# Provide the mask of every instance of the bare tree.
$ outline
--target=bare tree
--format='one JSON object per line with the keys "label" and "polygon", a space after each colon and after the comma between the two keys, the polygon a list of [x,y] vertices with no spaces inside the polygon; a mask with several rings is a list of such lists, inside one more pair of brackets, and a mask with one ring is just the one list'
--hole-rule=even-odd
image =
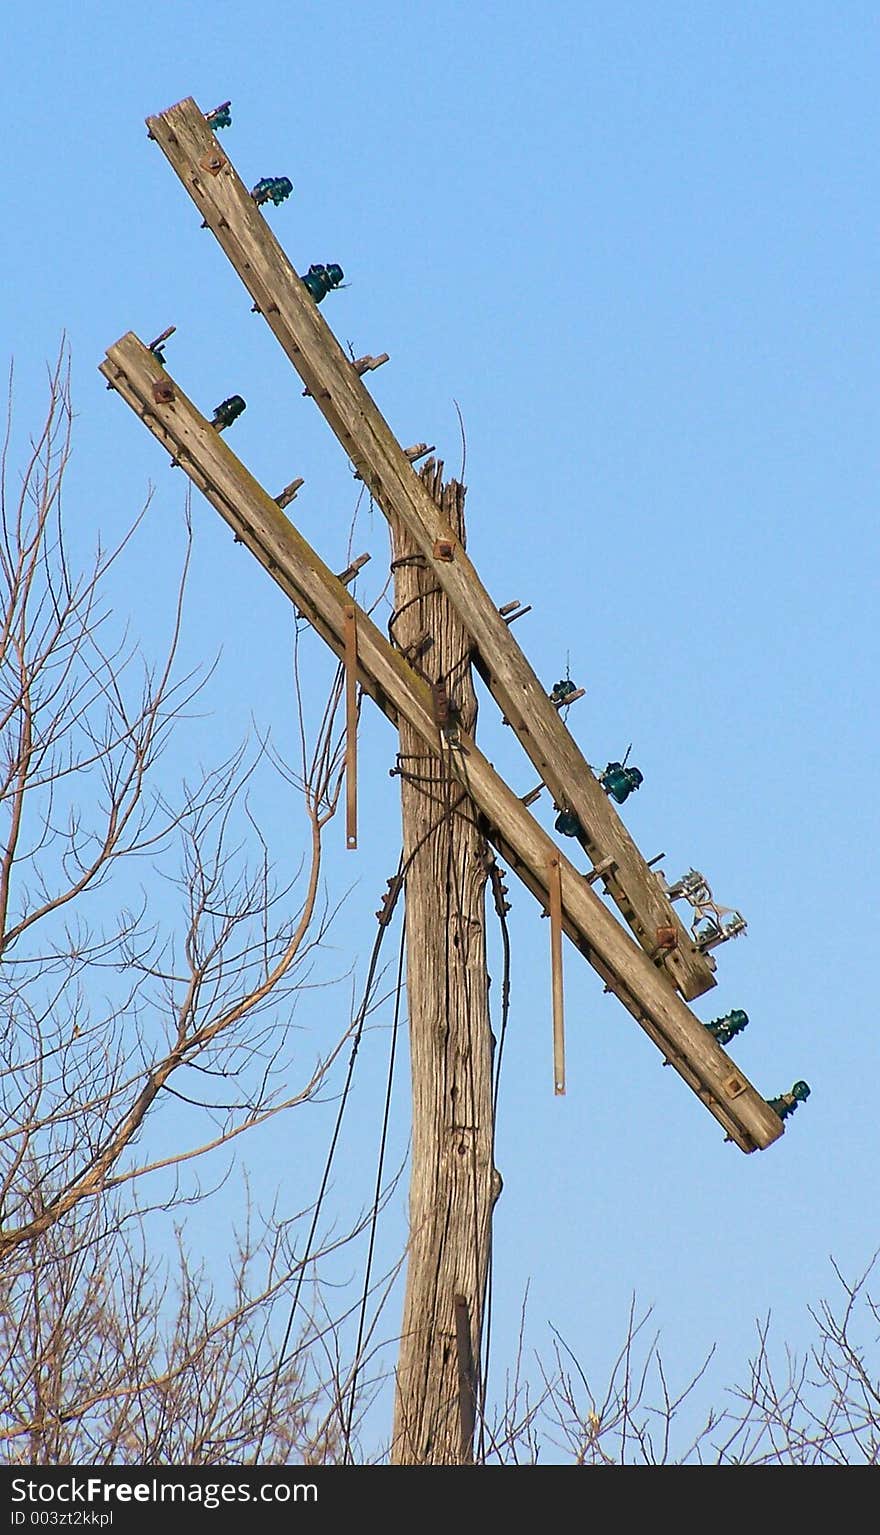
{"label": "bare tree", "polygon": [[[161,663],[150,665],[114,623],[109,572],[126,555],[147,508],[114,548],[98,548],[87,570],[74,570],[65,543],[62,490],[72,442],[69,366],[64,350],[49,377],[49,408],[17,482],[11,470],[12,387],[0,479],[0,1373],[0,1438],[12,1460],[244,1460],[259,1441],[264,1457],[330,1456],[334,1431],[316,1411],[322,1387],[309,1376],[307,1339],[321,1331],[300,1315],[291,1356],[279,1360],[278,1339],[292,1279],[319,1259],[319,1237],[297,1258],[291,1227],[272,1220],[240,1241],[222,1297],[191,1264],[181,1241],[175,1275],[150,1258],[156,1221],[205,1193],[198,1168],[207,1164],[214,1187],[223,1182],[216,1155],[250,1131],[316,1095],[352,1032],[349,1016],[310,1053],[294,1029],[294,1010],[306,987],[331,984],[317,961],[332,914],[322,887],[322,835],[337,806],[343,766],[338,673],[316,723],[307,728],[293,649],[301,760],[289,769],[263,739],[174,788],[162,759],[206,679],[177,668],[190,538]],[[252,806],[263,774],[288,787],[303,813],[304,847],[291,877],[280,879]]]}
{"label": "bare tree", "polygon": [[244,1232],[229,1254],[229,1278],[222,1290],[201,1265],[193,1268],[179,1231],[176,1264],[155,1256],[149,1240],[150,1223],[117,1197],[100,1196],[55,1221],[40,1237],[16,1249],[0,1277],[0,1459],[11,1464],[144,1464],[197,1465],[249,1463],[259,1442],[264,1463],[322,1463],[336,1458],[338,1441],[327,1388],[314,1367],[322,1358],[315,1329],[307,1320],[283,1369],[275,1374],[278,1323],[298,1264],[284,1225]]}
{"label": "bare tree", "polygon": [[750,1363],[748,1381],[733,1392],[734,1405],[724,1418],[728,1433],[718,1444],[718,1458],[726,1463],[820,1465],[877,1465],[880,1461],[880,1298],[875,1287],[878,1252],[857,1280],[847,1280],[836,1263],[831,1263],[840,1292],[837,1300],[824,1299],[809,1311],[816,1330],[813,1344],[803,1357],[774,1345],[769,1316],[758,1326],[758,1349]]}
{"label": "bare tree", "polygon": [[[87,570],[74,570],[65,545],[61,498],[72,433],[68,363],[63,353],[49,377],[49,409],[16,484],[10,471],[11,411],[0,463],[0,1421],[0,1460],[12,1464],[267,1464],[381,1461],[389,1456],[370,1429],[370,1409],[392,1397],[397,1338],[379,1335],[400,1278],[402,1256],[373,1265],[376,1219],[401,1175],[378,1166],[373,1203],[339,1223],[319,1219],[363,1023],[375,1006],[380,928],[365,995],[316,1052],[308,1053],[293,1018],[306,989],[327,984],[320,953],[332,912],[322,891],[322,835],[338,803],[344,761],[337,722],[343,682],[338,672],[314,724],[307,727],[295,643],[293,684],[300,741],[296,768],[287,767],[263,739],[173,788],[167,758],[205,678],[178,672],[187,554],[160,665],[149,665],[114,623],[109,584],[147,509],[112,550],[98,548]],[[549,1357],[526,1367],[525,1321],[499,1404],[479,1409],[477,1463],[487,1464],[876,1464],[880,1458],[880,1301],[872,1290],[873,1263],[856,1283],[834,1270],[843,1295],[812,1310],[816,1339],[803,1359],[776,1347],[766,1318],[744,1384],[726,1392],[722,1408],[701,1410],[711,1356],[683,1376],[678,1359],[671,1370],[633,1302],[617,1358],[600,1384],[555,1331]],[[250,1214],[231,1238],[225,1275],[190,1259],[183,1225],[189,1203],[225,1200],[240,1138],[325,1090],[347,1046],[349,1065],[322,1185],[310,1207],[284,1219]],[[265,773],[285,784],[303,813],[304,847],[293,875],[282,879],[253,809]],[[370,1234],[362,1293],[323,1285],[321,1262],[361,1233]],[[402,948],[394,996],[401,996]]]}
{"label": "bare tree", "polygon": [[[71,415],[67,374],[61,361],[51,377],[49,413],[14,498],[3,457],[0,662],[0,1036],[2,1040],[0,1163],[0,1257],[40,1235],[82,1200],[105,1188],[198,1155],[313,1094],[342,1041],[307,1066],[293,1092],[282,1006],[304,982],[328,915],[320,896],[321,832],[337,806],[341,753],[334,732],[338,684],[310,755],[304,745],[299,783],[309,842],[298,878],[279,886],[246,795],[261,749],[247,761],[244,751],[185,786],[173,803],[155,768],[198,687],[196,678],[174,676],[183,591],[181,585],[168,653],[158,668],[146,666],[126,640],[111,640],[102,584],[129,539],[108,553],[100,549],[86,575],[73,575],[65,553],[60,492],[69,453]],[[173,1143],[153,1156],[137,1156],[147,1115],[172,1092],[205,1108],[205,1139],[185,1148]],[[155,916],[168,908],[167,867],[161,892],[144,891],[135,907],[122,868],[167,854],[174,842],[179,850],[177,921]],[[249,824],[256,860],[230,844],[242,814]]]}
{"label": "bare tree", "polygon": [[872,1286],[880,1253],[876,1254],[861,1276],[852,1282],[832,1263],[840,1298],[824,1300],[808,1310],[814,1329],[813,1341],[802,1356],[773,1340],[769,1316],[757,1325],[758,1342],[743,1384],[725,1390],[721,1407],[701,1406],[713,1351],[678,1384],[671,1379],[682,1375],[679,1359],[669,1368],[656,1335],[648,1332],[650,1310],[639,1316],[631,1301],[620,1348],[606,1376],[596,1381],[556,1330],[549,1360],[535,1359],[536,1384],[531,1381],[524,1349],[524,1314],[514,1366],[507,1376],[503,1400],[483,1426],[483,1464],[663,1465],[667,1464],[764,1465],[874,1465],[880,1463],[880,1298]]}

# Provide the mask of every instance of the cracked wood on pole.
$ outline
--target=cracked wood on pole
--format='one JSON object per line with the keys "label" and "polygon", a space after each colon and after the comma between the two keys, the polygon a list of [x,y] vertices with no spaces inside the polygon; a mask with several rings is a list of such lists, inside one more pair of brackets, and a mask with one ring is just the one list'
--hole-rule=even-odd
{"label": "cracked wood on pole", "polygon": [[[397,1379],[391,1460],[397,1464],[438,1465],[472,1462],[475,1424],[480,1406],[478,1374],[495,1186],[493,1158],[492,1043],[488,1005],[485,916],[486,852],[472,800],[448,766],[460,731],[472,734],[478,708],[470,672],[470,639],[403,525],[392,521],[396,612],[389,631],[401,651],[420,640],[417,665],[434,689],[443,755],[430,752],[418,730],[401,718],[399,733],[405,884],[408,1006],[412,1081],[412,1143],[407,1270]],[[442,486],[442,465],[430,462],[420,476],[462,541],[464,537],[464,487],[453,481]]]}
{"label": "cracked wood on pole", "polygon": [[[715,986],[714,959],[701,952],[605,794],[460,544],[453,543],[450,557],[437,557],[435,549],[448,544],[450,529],[302,281],[194,100],[187,98],[148,120],[148,130],[170,163],[383,513],[404,523],[475,642],[475,661],[492,695],[557,804],[577,815],[594,865],[610,859],[603,880],[607,892],[664,979],[690,1000]],[[673,929],[675,947],[659,944],[659,932]]]}

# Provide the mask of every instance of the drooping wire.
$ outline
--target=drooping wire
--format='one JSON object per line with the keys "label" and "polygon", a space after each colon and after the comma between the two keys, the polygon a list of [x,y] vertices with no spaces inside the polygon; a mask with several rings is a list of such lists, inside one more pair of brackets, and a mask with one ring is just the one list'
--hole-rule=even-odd
{"label": "drooping wire", "polygon": [[[473,814],[462,809],[473,804],[468,785],[467,759],[441,731],[441,741],[445,746],[440,758],[441,776],[439,786],[433,776],[428,774],[421,792],[436,802],[443,799],[450,827],[454,814],[463,814],[473,827]],[[500,1048],[492,1065],[492,1141],[489,1149],[494,1169],[494,1137],[501,1055],[507,1028],[510,982],[510,948],[501,883],[501,872],[493,861],[489,864],[496,907],[503,922],[504,970],[502,993],[502,1015],[499,1033]],[[470,1381],[474,1394],[474,1410],[480,1421],[480,1455],[485,1455],[485,1409],[489,1335],[491,1322],[492,1270],[491,1216],[490,1209],[483,1302],[487,1325],[480,1338],[480,1357],[476,1362],[476,1378]],[[471,1184],[473,1209],[474,1272],[481,1282],[483,1235],[480,1219],[479,1181],[477,1161],[477,1140],[474,1134],[471,1149]],[[461,873],[452,855],[452,842],[450,836],[447,855],[447,902],[451,893],[461,942],[466,943],[469,933],[465,919]],[[475,1108],[473,1015],[470,973],[466,963],[462,972],[468,1034],[467,1067],[471,1104]],[[442,682],[451,691],[452,679],[467,671],[471,658],[467,652],[443,674]],[[389,636],[396,644],[395,625],[401,613],[421,596],[430,596],[437,588],[431,588],[394,611],[388,624]],[[457,772],[452,767],[453,750],[456,754]],[[455,787],[459,792],[459,799],[452,798]],[[447,909],[447,934],[449,930],[449,913]]]}
{"label": "drooping wire", "polygon": [[394,907],[402,889],[405,875],[412,862],[440,824],[434,820],[405,858],[401,852],[397,872],[390,889],[383,920],[379,927],[372,950],[361,1005],[355,1020],[353,1042],[345,1081],[314,1212],[281,1345],[273,1374],[263,1421],[254,1459],[256,1464],[268,1431],[275,1394],[283,1365],[303,1284],[339,1138],[342,1122],[350,1091],[354,1068],[365,1022],[369,1009],[382,942]]}
{"label": "drooping wire", "polygon": [[[471,1111],[476,1121],[476,1089],[474,1067],[473,1009],[470,972],[467,962],[466,946],[469,942],[470,932],[465,916],[461,874],[453,855],[452,818],[455,808],[452,793],[458,782],[451,770],[449,758],[445,753],[441,760],[446,796],[449,833],[447,845],[447,903],[451,891],[454,904],[454,914],[457,924],[462,961],[461,970],[467,1029],[466,1064]],[[481,1239],[479,1185],[479,1172],[477,1162],[477,1138],[476,1125],[471,1137],[471,1155],[470,1160],[474,1264],[474,1272],[479,1287],[481,1275]],[[476,1415],[481,1388],[479,1378],[468,1382],[473,1392],[473,1408]],[[469,1316],[471,1331],[476,1319]],[[448,909],[447,905],[447,943],[449,932]],[[447,960],[446,972],[448,987],[449,965]],[[478,1372],[480,1368],[479,1358],[475,1361]],[[449,757],[454,748],[448,746]]]}
{"label": "drooping wire", "polygon": [[502,1060],[509,1018],[510,1004],[511,949],[508,923],[503,901],[496,900],[496,908],[498,915],[502,946],[502,978],[501,1015],[499,1029],[498,1042],[493,1063],[493,1119],[497,1118],[498,1103]]}
{"label": "drooping wire", "polygon": [[[399,765],[396,771],[426,800],[437,807],[439,813],[429,835],[445,821],[450,830],[455,817],[463,818],[470,829],[474,829],[472,802],[466,788],[452,771],[450,761],[454,747],[440,732],[443,746],[439,759],[431,753],[424,759],[434,764],[435,772],[416,773]],[[463,872],[454,856],[453,842],[450,834],[446,848],[446,905],[444,928],[448,938],[454,927],[464,959],[469,938],[469,925],[465,918],[463,888]],[[473,1207],[473,1233],[476,1273],[480,1276],[485,1249],[479,1218],[479,1181],[477,1159],[477,1138],[472,1138],[469,1177]],[[468,1085],[472,1106],[476,1103],[474,1075],[475,1043],[473,1036],[473,1010],[472,979],[466,962],[462,970],[463,1001],[468,1035],[467,1061]],[[474,1393],[474,1411],[478,1409],[480,1397],[479,1379],[470,1382]],[[448,988],[451,958],[448,954],[445,969]],[[435,1316],[425,1320],[429,1329],[437,1323]],[[450,998],[447,990],[446,1005],[448,1010]],[[487,1273],[489,1254],[485,1254]],[[398,758],[399,764],[410,759]]]}
{"label": "drooping wire", "polygon": [[[511,945],[500,872],[493,859],[490,874],[502,941],[502,966],[501,1011],[498,1038],[493,1061],[493,1106],[492,1113],[494,1153],[494,1133],[496,1128],[503,1050],[507,1032],[510,1006]],[[486,1464],[486,1403],[491,1352],[492,1318],[494,1287],[494,1264],[491,1239],[486,1287],[485,1321],[480,1381],[479,1464]]]}
{"label": "drooping wire", "polygon": [[[476,1115],[476,1050],[488,1051],[489,1039],[475,1040],[473,982],[468,961],[472,932],[466,912],[465,869],[458,856],[452,833],[455,816],[463,817],[472,832],[478,832],[467,783],[466,757],[459,758],[459,748],[455,731],[440,727],[440,758],[432,757],[433,769],[418,777],[412,773],[403,774],[422,797],[443,808],[443,817],[447,824],[444,928],[447,946],[445,971],[447,1015],[451,1004],[452,954],[448,944],[454,943],[458,953],[465,1031],[465,1067],[472,1117]],[[476,1127],[472,1133],[468,1174],[472,1211],[474,1266],[479,1298],[484,1304],[483,1279],[488,1276],[491,1251],[491,1236],[481,1220],[480,1184]],[[397,637],[397,626],[401,618],[416,606],[422,612],[432,597],[442,595],[437,584],[429,584],[395,605],[388,622],[389,639],[424,676],[412,646],[402,647]],[[471,658],[467,645],[463,654],[433,685],[449,693],[453,680],[468,672]],[[471,1360],[469,1387],[473,1393],[472,1407],[475,1415],[481,1402],[480,1357]],[[426,563],[418,553],[396,558],[394,565]],[[419,1320],[433,1333],[437,1320],[436,1313]],[[472,1316],[468,1319],[472,1333],[482,1318]],[[439,1298],[439,1290],[434,1288],[434,1306]],[[478,936],[482,940],[485,931],[481,925]],[[456,755],[457,771],[453,767],[453,751]],[[464,452],[464,431],[459,410]],[[488,1086],[491,1094],[491,1066]]]}
{"label": "drooping wire", "polygon": [[381,1193],[382,1180],[390,1116],[391,1097],[399,1027],[405,953],[406,916],[404,911],[400,939],[394,1011],[382,1127],[380,1141],[374,1197],[370,1220],[370,1234],[358,1328],[351,1379],[348,1412],[344,1433],[344,1464],[350,1461],[352,1425],[356,1401],[356,1389],[363,1340]]}
{"label": "drooping wire", "polygon": [[[312,1220],[282,1341],[273,1373],[259,1439],[254,1454],[254,1464],[258,1463],[270,1422],[274,1398],[288,1346],[317,1227],[347,1104],[357,1055],[367,1014],[383,939],[387,928],[387,922],[379,925],[372,951],[361,1006],[355,1020],[354,1034],[347,1072]],[[398,883],[403,870],[403,857],[398,864]],[[396,901],[400,886],[399,882],[393,892],[392,900]]]}
{"label": "drooping wire", "polygon": [[453,403],[457,413],[461,437],[462,451],[461,469],[458,478],[460,483],[463,484],[466,470],[467,446],[463,417],[458,401],[453,398]]}
{"label": "drooping wire", "polygon": [[[432,787],[422,787],[421,792],[436,802],[442,799],[445,803],[445,817],[450,824],[455,815],[464,816],[470,827],[474,828],[473,812],[468,813],[462,806],[472,806],[473,802],[468,792],[466,757],[461,757],[456,746],[440,733],[445,746],[440,758],[442,776],[439,783],[429,774],[424,782]],[[450,902],[457,923],[460,943],[466,947],[469,935],[469,926],[465,920],[462,874],[453,857],[451,836],[447,846],[446,888],[447,892],[446,933],[450,928]],[[479,1281],[483,1245],[480,1215],[477,1137],[472,1138],[470,1166],[473,1213],[474,1269]],[[468,1085],[472,1107],[476,1107],[474,1068],[473,1010],[470,972],[465,962],[462,975],[468,1036],[467,1063]],[[476,1379],[471,1380],[475,1416],[479,1413],[482,1422],[485,1391],[482,1363],[480,1358],[476,1362]],[[484,1298],[484,1307],[490,1299],[491,1271],[491,1214],[490,1210]],[[445,682],[458,670],[461,663],[456,663],[445,676]],[[451,769],[453,750],[459,765],[458,774]],[[494,1110],[493,1106],[492,1135],[491,1156],[494,1150]],[[506,995],[509,991],[509,978],[506,970],[504,989]],[[493,891],[497,902],[500,898],[497,885],[493,880]],[[430,792],[435,786],[441,790],[441,795]],[[452,798],[454,789],[458,789],[458,798]],[[502,1028],[507,1028],[505,1010]],[[481,1337],[480,1354],[484,1354]]]}

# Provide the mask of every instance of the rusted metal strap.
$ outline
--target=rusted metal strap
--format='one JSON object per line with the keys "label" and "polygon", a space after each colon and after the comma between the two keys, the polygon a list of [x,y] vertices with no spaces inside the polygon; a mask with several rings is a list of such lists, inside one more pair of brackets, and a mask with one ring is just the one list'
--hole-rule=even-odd
{"label": "rusted metal strap", "polygon": [[473,1457],[473,1446],[476,1418],[476,1395],[468,1302],[465,1296],[455,1295],[455,1318],[458,1376],[459,1411],[461,1434],[461,1453],[463,1462],[470,1462]]}
{"label": "rusted metal strap", "polygon": [[346,720],[346,846],[348,850],[357,849],[357,728],[358,722],[357,699],[357,629],[355,604],[347,604],[344,610],[344,653]]}
{"label": "rusted metal strap", "polygon": [[548,882],[551,950],[551,971],[553,1030],[554,1091],[557,1096],[565,1093],[564,1004],[563,999],[561,873],[559,858],[554,853],[548,860]]}

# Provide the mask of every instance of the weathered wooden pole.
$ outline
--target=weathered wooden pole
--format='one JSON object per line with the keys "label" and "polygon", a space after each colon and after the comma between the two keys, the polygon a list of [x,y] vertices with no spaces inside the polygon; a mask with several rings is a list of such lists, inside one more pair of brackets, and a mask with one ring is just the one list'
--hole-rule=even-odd
{"label": "weathered wooden pole", "polygon": [[[444,760],[477,804],[487,836],[507,866],[545,910],[549,910],[548,873],[550,858],[559,859],[563,931],[689,1087],[744,1153],[767,1147],[784,1134],[784,1123],[742,1073],[714,1036],[674,993],[661,973],[625,931],[592,888],[602,865],[585,875],[572,864],[527,808],[536,795],[517,796],[463,730],[459,737],[466,750],[450,753],[437,728],[435,700],[428,682],[379,631],[367,612],[356,605],[358,683],[395,726],[403,718],[413,727],[428,751],[444,754]],[[361,559],[337,577],[231,451],[225,439],[196,408],[152,352],[130,331],[109,349],[100,371],[217,511],[229,527],[339,658],[346,653],[345,611],[353,599],[344,585]],[[450,539],[454,536],[421,479],[413,477]]]}
{"label": "weathered wooden pole", "polygon": [[[428,752],[420,735],[401,718],[399,729],[405,883],[408,1001],[412,1083],[412,1139],[407,1272],[395,1400],[392,1463],[426,1465],[472,1462],[474,1434],[480,1400],[479,1362],[490,1245],[492,1208],[499,1184],[493,1161],[492,1042],[489,1018],[485,920],[486,852],[471,799],[443,760]],[[446,754],[462,750],[456,743],[458,727],[472,736],[477,713],[468,636],[414,541],[399,522],[393,522],[395,613],[390,629],[394,641],[433,685],[436,718]],[[454,481],[442,486],[442,464],[428,463],[420,475],[463,545],[465,488]]]}
{"label": "weathered wooden pole", "polygon": [[149,134],[160,146],[239,276],[378,506],[389,519],[401,519],[469,630],[476,666],[556,805],[577,817],[583,847],[596,868],[602,867],[602,884],[658,970],[685,999],[693,1000],[715,986],[715,962],[687,931],[659,879],[643,857],[590,765],[585,759],[510,630],[511,618],[502,615],[461,546],[448,545],[448,526],[362,381],[364,359],[353,362],[344,352],[301,277],[292,266],[251,192],[247,190],[194,100],[188,98],[147,121]]}

